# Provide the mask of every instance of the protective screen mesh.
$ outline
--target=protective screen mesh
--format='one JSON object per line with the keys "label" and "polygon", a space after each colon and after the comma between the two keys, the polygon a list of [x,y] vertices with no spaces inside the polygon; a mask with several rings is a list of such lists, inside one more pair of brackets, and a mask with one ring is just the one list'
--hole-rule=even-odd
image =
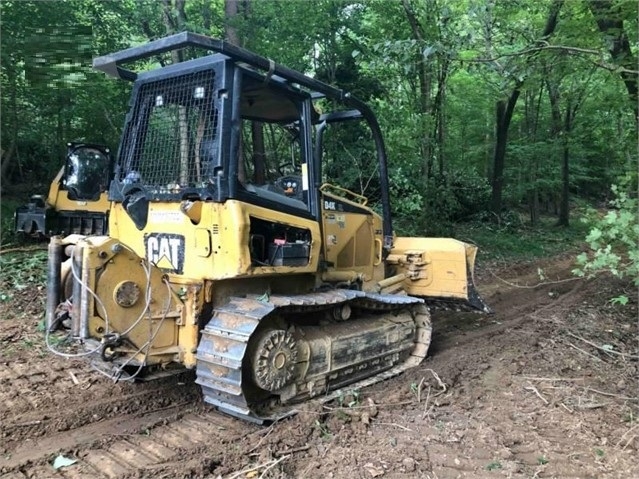
{"label": "protective screen mesh", "polygon": [[213,174],[213,166],[218,147],[217,115],[212,71],[203,71],[141,85],[136,105],[122,150],[125,156],[123,163],[124,167],[120,179],[130,183],[138,182],[144,185],[172,189],[190,186],[205,186]]}

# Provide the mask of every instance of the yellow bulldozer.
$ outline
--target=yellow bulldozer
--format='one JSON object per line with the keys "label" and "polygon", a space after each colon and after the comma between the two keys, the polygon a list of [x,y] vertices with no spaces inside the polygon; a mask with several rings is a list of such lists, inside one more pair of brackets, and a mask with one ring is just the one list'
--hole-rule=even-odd
{"label": "yellow bulldozer", "polygon": [[[342,387],[360,388],[418,365],[426,355],[431,335],[429,306],[459,307],[489,312],[472,281],[476,247],[452,239],[398,237],[393,233],[386,152],[380,128],[372,109],[353,95],[224,41],[186,32],[94,59],[94,68],[134,84],[110,190],[109,236],[57,236],[50,239],[48,272],[47,331],[65,322],[102,373],[116,380],[149,378],[192,369],[208,403],[229,414],[257,423],[284,414],[300,401],[326,396]],[[190,51],[206,51],[206,56],[140,72],[123,66],[188,47]],[[374,161],[364,183],[347,178],[340,185],[339,176],[366,156]],[[340,157],[344,143],[367,141],[367,145]],[[353,192],[354,184],[371,186]]]}
{"label": "yellow bulldozer", "polygon": [[110,148],[102,145],[79,142],[69,142],[67,146],[66,160],[51,183],[46,198],[42,195],[32,195],[28,204],[16,208],[14,217],[16,234],[37,238],[47,238],[53,235],[67,234],[79,234],[88,235],[107,233],[109,204],[107,192],[113,167]]}

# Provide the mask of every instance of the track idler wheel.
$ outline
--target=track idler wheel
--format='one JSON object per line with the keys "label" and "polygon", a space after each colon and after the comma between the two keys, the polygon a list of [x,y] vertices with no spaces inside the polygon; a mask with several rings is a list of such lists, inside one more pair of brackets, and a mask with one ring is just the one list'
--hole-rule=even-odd
{"label": "track idler wheel", "polygon": [[270,330],[265,332],[256,345],[253,360],[254,383],[260,388],[267,391],[272,392],[278,391],[292,383],[294,380],[294,372],[298,354],[298,348],[295,340],[290,332],[282,330]]}

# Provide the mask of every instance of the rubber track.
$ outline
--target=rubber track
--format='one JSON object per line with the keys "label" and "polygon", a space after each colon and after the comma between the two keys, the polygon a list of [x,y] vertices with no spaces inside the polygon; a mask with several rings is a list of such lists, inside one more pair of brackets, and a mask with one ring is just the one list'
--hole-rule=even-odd
{"label": "rubber track", "polygon": [[[249,421],[260,423],[279,418],[282,414],[263,418],[252,411],[242,391],[242,363],[250,337],[262,319],[274,311],[302,313],[315,311],[346,303],[354,307],[367,310],[384,311],[400,310],[410,306],[415,311],[418,328],[415,350],[406,362],[381,373],[349,386],[350,389],[364,387],[396,375],[420,363],[425,357],[430,341],[431,331],[429,314],[421,299],[403,295],[385,295],[352,290],[334,290],[334,291],[292,296],[272,296],[265,301],[254,298],[233,298],[225,305],[215,309],[211,319],[203,331],[197,354],[197,382],[202,388],[204,400],[224,412]],[[340,393],[336,391],[329,395],[322,396],[323,400],[328,400]],[[287,411],[284,416],[295,411]]]}

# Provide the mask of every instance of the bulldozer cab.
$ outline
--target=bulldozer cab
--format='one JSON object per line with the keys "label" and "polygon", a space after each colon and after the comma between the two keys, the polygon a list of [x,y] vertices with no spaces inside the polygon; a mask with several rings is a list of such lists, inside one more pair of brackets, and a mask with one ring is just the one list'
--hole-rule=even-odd
{"label": "bulldozer cab", "polygon": [[[351,162],[362,176],[361,157],[374,167],[365,168],[366,184],[376,184],[375,206],[388,212],[388,195],[379,195],[382,183],[373,133],[378,125],[366,126],[355,131],[342,131],[337,125],[355,122],[366,123],[366,117],[355,100],[349,105],[330,98],[331,91],[323,93],[290,77],[262,71],[246,64],[246,51],[236,52],[230,45],[212,45],[223,52],[137,75],[133,91],[133,103],[120,148],[118,171],[111,187],[111,199],[121,203],[140,231],[147,227],[149,206],[153,202],[211,201],[221,203],[235,201],[316,223],[322,238],[314,237],[309,229],[295,225],[279,226],[266,218],[253,220],[248,237],[251,261],[254,266],[308,266],[311,255],[309,244],[321,245],[321,268],[334,273],[348,270],[349,280],[368,281],[383,277],[382,256],[387,253],[392,233],[388,214],[386,253],[384,247],[382,218],[375,213],[362,189],[355,193],[343,186],[344,162]],[[356,158],[344,150],[344,145],[356,143],[365,130],[368,144],[357,149]],[[211,39],[186,34],[186,42],[207,42]],[[350,174],[350,184],[360,182]],[[288,223],[285,217],[275,223]],[[309,79],[295,72],[306,83]]]}

